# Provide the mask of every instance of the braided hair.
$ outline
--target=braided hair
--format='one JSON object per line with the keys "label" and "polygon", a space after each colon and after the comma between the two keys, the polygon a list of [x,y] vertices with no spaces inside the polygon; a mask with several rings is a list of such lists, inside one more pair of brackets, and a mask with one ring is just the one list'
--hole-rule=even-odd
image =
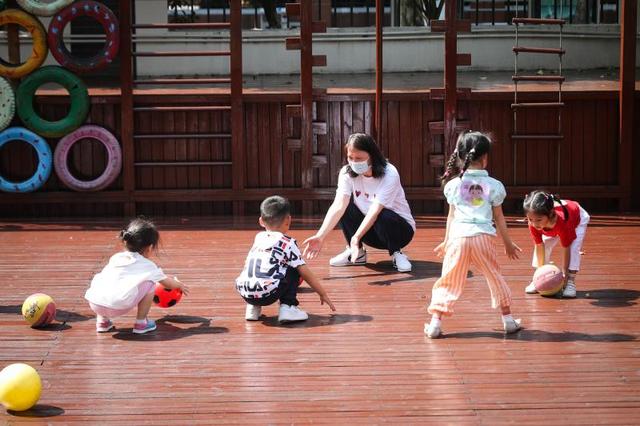
{"label": "braided hair", "polygon": [[141,254],[149,247],[155,250],[157,249],[159,240],[159,233],[154,225],[151,221],[141,217],[134,219],[123,229],[119,232],[119,238],[123,243],[128,251],[132,252],[136,252]]}
{"label": "braided hair", "polygon": [[528,194],[525,198],[523,205],[525,213],[531,213],[544,216],[551,218],[555,213],[554,206],[556,201],[562,208],[565,216],[565,220],[569,220],[569,212],[565,205],[563,204],[558,196],[541,190],[535,190]]}
{"label": "braided hair", "polygon": [[443,184],[457,176],[462,177],[471,163],[478,160],[484,155],[490,152],[492,141],[487,135],[477,131],[467,131],[459,135],[454,152],[451,155],[446,165],[445,171],[441,179]]}

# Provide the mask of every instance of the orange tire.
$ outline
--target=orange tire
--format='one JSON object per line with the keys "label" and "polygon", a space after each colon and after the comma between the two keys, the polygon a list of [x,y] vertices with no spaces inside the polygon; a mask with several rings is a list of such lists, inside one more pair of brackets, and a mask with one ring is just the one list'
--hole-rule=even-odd
{"label": "orange tire", "polygon": [[31,35],[32,39],[32,54],[23,64],[13,64],[0,58],[0,76],[16,79],[27,75],[42,65],[46,58],[48,53],[46,31],[38,19],[20,10],[14,9],[8,9],[0,13],[0,26],[11,24],[16,24],[28,31]]}

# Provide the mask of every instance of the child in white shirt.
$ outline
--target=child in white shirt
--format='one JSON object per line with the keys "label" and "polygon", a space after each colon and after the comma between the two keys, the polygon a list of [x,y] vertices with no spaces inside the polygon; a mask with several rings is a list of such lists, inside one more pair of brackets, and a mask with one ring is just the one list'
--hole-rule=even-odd
{"label": "child in white shirt", "polygon": [[286,235],[291,225],[290,204],[285,198],[278,196],[267,197],[261,204],[259,223],[266,230],[257,234],[252,247],[247,256],[243,270],[236,280],[236,289],[247,303],[245,317],[249,321],[257,321],[261,314],[261,307],[280,301],[278,322],[305,321],[308,317],[307,313],[298,308],[297,289],[303,279],[319,294],[321,304],[327,303],[333,312],[336,309],[319,281],[305,263],[295,240]]}
{"label": "child in white shirt", "polygon": [[111,331],[114,327],[111,318],[123,315],[137,306],[136,320],[132,332],[138,334],[142,334],[155,330],[156,326],[155,322],[146,318],[153,300],[156,281],[160,283],[165,287],[171,289],[180,288],[186,296],[189,292],[187,286],[176,279],[167,277],[163,272],[149,257],[157,248],[159,240],[159,234],[154,224],[147,220],[139,218],[131,221],[126,228],[120,232],[119,237],[125,247],[124,251],[114,254],[101,272],[95,275],[85,295],[85,299],[89,301],[91,309],[96,313],[96,329],[99,333]]}

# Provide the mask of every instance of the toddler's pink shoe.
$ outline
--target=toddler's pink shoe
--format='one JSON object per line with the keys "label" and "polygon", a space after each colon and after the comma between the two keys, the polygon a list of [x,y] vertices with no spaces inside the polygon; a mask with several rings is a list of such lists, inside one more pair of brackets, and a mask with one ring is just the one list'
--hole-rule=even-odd
{"label": "toddler's pink shoe", "polygon": [[114,329],[114,325],[111,320],[107,319],[105,320],[97,321],[96,324],[96,331],[99,333],[103,333],[108,332]]}

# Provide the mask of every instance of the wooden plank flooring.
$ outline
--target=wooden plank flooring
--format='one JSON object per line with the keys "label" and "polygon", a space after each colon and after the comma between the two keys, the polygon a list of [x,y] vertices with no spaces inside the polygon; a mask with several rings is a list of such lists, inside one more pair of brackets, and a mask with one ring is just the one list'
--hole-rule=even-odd
{"label": "wooden plank flooring", "polygon": [[[159,331],[142,337],[131,334],[132,315],[118,320],[116,333],[96,335],[93,315],[82,297],[89,281],[117,248],[114,223],[0,223],[0,368],[12,362],[26,362],[37,368],[43,380],[43,393],[37,409],[17,415],[0,410],[0,424],[93,424],[142,425],[323,423],[328,424],[452,424],[456,425],[543,424],[640,424],[640,279],[637,274],[640,257],[640,218],[596,217],[588,231],[576,300],[544,298],[522,292],[531,273],[529,236],[523,224],[510,220],[511,233],[526,253],[516,262],[500,254],[504,273],[514,293],[513,311],[527,327],[517,335],[506,337],[500,332],[499,314],[490,310],[488,291],[483,280],[474,270],[454,316],[442,324],[447,338],[431,341],[422,334],[426,304],[441,265],[431,251],[444,234],[442,218],[422,217],[416,238],[406,250],[415,265],[412,274],[395,273],[385,252],[371,250],[368,267],[330,268],[327,259],[344,247],[340,231],[333,231],[319,260],[309,263],[330,293],[339,311],[333,316],[306,287],[300,296],[301,306],[311,314],[308,322],[285,326],[276,324],[276,306],[265,308],[265,320],[249,324],[243,320],[244,305],[232,286],[255,234],[254,219],[232,223],[191,222],[161,225],[162,249],[158,262],[167,273],[177,275],[191,286],[193,294],[168,311],[152,307],[151,317],[159,320]],[[44,292],[56,299],[59,324],[43,331],[27,328],[19,312],[23,299],[33,292]],[[307,226],[291,232],[300,241],[313,232]]]}

